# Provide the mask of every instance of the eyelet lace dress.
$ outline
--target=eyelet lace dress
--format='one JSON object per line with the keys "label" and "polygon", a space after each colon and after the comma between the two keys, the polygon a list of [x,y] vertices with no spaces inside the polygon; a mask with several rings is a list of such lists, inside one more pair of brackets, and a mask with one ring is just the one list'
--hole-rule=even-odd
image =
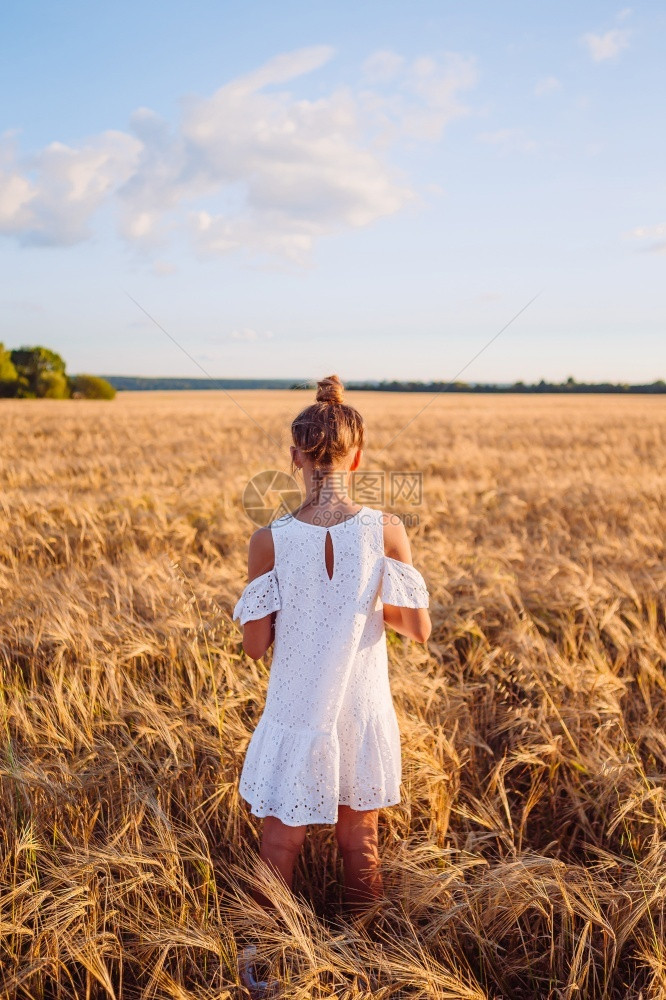
{"label": "eyelet lace dress", "polygon": [[[428,608],[429,596],[424,579],[413,566],[384,555],[382,512],[363,506],[354,516],[328,526],[309,524],[287,514],[271,523],[275,557],[273,569],[252,580],[245,588],[232,614],[241,624],[276,612],[274,646],[265,706],[248,746],[238,789],[256,817],[275,816],[290,826],[337,822],[339,803],[360,810],[379,808],[400,802],[401,762],[400,735],[389,683],[387,650],[382,604]],[[333,572],[329,579],[325,558],[327,535],[333,548]]]}

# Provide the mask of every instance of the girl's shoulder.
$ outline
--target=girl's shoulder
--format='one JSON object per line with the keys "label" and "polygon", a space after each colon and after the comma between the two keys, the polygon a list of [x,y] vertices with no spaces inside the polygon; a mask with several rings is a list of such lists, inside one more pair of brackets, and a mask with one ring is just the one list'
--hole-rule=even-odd
{"label": "girl's shoulder", "polygon": [[408,536],[402,519],[396,512],[378,511],[378,520],[381,526],[383,538],[383,546],[385,555],[411,562],[411,554]]}
{"label": "girl's shoulder", "polygon": [[362,518],[367,522],[377,527],[373,530],[381,531],[384,554],[400,559],[411,560],[409,541],[403,521],[399,514],[381,509],[365,506]]}
{"label": "girl's shoulder", "polygon": [[248,569],[251,578],[272,569],[274,559],[274,548],[273,537],[269,527],[261,527],[254,531],[250,538],[248,548]]}

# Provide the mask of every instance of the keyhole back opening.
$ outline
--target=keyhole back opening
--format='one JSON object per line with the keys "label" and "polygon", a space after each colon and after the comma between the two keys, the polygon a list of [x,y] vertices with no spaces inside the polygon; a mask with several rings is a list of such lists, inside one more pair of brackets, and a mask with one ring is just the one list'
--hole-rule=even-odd
{"label": "keyhole back opening", "polygon": [[329,579],[332,579],[334,570],[334,553],[332,539],[330,532],[327,529],[325,539],[325,562],[327,574]]}

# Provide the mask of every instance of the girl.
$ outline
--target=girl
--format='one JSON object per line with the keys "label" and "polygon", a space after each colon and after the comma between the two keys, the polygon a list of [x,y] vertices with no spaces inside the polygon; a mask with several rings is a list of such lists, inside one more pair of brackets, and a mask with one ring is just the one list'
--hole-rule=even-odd
{"label": "girl", "polygon": [[[264,817],[260,857],[291,887],[295,863],[305,838],[307,823],[333,824],[343,860],[346,906],[354,913],[382,895],[378,848],[378,809],[400,802],[401,761],[400,736],[390,690],[384,622],[405,636],[424,643],[430,635],[429,597],[423,577],[412,565],[409,541],[402,521],[369,507],[355,505],[347,492],[347,477],[360,466],[365,427],[359,411],[343,402],[343,386],[336,374],[319,381],[315,403],[305,408],[292,422],[291,465],[303,470],[306,498],[301,506],[253,533],[249,543],[248,582],[233,612],[243,627],[243,650],[257,660],[275,643],[265,706],[248,747],[238,789],[256,817]],[[255,891],[255,899],[266,907],[271,902]]]}

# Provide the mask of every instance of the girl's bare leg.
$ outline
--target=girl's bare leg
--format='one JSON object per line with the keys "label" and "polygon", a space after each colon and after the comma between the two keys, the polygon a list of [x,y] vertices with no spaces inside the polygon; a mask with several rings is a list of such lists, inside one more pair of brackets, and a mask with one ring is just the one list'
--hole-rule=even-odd
{"label": "girl's bare leg", "polygon": [[360,912],[383,895],[383,887],[379,865],[378,836],[378,810],[357,811],[346,805],[340,804],[338,810],[338,821],[336,825],[336,837],[343,858],[345,887],[345,901],[348,911],[353,914]]}
{"label": "girl's bare leg", "polygon": [[[260,851],[260,856],[273,871],[279,876],[290,890],[292,887],[294,868],[306,835],[306,826],[290,826],[273,816],[266,816],[263,822],[262,839]],[[258,890],[253,890],[252,894],[255,900],[265,907],[272,907],[273,903],[263,894]]]}

